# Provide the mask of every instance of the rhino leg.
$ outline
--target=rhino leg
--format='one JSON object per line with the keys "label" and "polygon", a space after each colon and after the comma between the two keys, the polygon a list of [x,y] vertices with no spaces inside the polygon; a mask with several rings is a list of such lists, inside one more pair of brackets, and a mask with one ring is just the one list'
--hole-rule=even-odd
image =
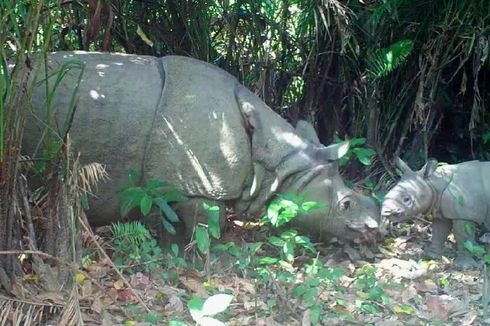
{"label": "rhino leg", "polygon": [[479,265],[472,256],[472,255],[464,246],[466,241],[469,241],[474,244],[476,243],[475,238],[476,223],[464,220],[454,220],[453,225],[453,231],[455,238],[457,246],[457,254],[454,263],[458,266],[464,268],[470,268],[479,267]]}
{"label": "rhino leg", "polygon": [[194,197],[186,201],[175,205],[174,208],[175,211],[180,218],[184,224],[185,228],[185,239],[191,239],[196,225],[199,223],[208,224],[208,212],[204,209],[203,204],[206,203],[209,205],[217,205],[220,209],[220,225],[222,226],[224,222],[225,216],[225,210],[226,206],[223,202],[215,201],[206,198]]}
{"label": "rhino leg", "polygon": [[453,224],[451,220],[439,218],[433,219],[432,228],[432,240],[430,245],[425,249],[424,254],[427,257],[431,259],[440,259],[442,255],[444,247],[445,242],[451,230]]}

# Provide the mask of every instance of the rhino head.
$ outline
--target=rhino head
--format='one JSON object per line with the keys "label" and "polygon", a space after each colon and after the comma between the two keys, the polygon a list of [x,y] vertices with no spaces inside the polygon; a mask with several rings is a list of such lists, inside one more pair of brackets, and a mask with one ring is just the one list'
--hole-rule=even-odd
{"label": "rhino head", "polygon": [[429,161],[418,171],[414,171],[403,161],[399,157],[396,160],[397,167],[403,172],[401,179],[385,196],[382,205],[381,214],[383,226],[390,222],[398,222],[418,216],[428,212],[432,206],[435,198],[435,193],[428,181],[429,176],[435,171],[437,165],[437,161]]}
{"label": "rhino head", "polygon": [[335,144],[325,147],[315,140],[315,154],[310,153],[305,156],[314,158],[314,162],[309,169],[298,178],[294,179],[288,187],[288,191],[304,194],[310,200],[323,203],[322,207],[301,213],[293,220],[293,224],[317,236],[322,240],[326,240],[335,237],[339,239],[359,242],[375,240],[379,227],[377,220],[379,216],[379,208],[375,203],[373,199],[356,192],[345,185],[339,172],[338,160],[347,153],[349,142]]}
{"label": "rhino head", "polygon": [[378,233],[378,226],[379,209],[372,198],[363,195],[352,190],[345,185],[339,172],[337,159],[336,160],[317,167],[317,174],[306,184],[300,187],[299,191],[307,195],[308,200],[312,200],[324,203],[326,204],[321,208],[315,209],[297,216],[293,223],[298,226],[310,232],[318,235],[320,239],[327,239],[333,237],[356,242],[373,241]]}

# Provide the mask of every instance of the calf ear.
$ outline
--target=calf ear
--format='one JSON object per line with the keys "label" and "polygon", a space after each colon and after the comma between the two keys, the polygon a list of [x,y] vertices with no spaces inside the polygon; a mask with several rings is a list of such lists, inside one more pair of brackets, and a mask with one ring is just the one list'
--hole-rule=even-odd
{"label": "calf ear", "polygon": [[321,146],[323,147],[317,149],[316,152],[316,158],[320,160],[327,161],[336,161],[338,160],[345,155],[348,151],[350,146],[349,141],[344,141],[344,142],[333,144],[326,147]]}
{"label": "calf ear", "polygon": [[408,173],[413,173],[413,171],[401,158],[397,157],[395,161],[396,162],[396,166],[401,170],[403,174]]}
{"label": "calf ear", "polygon": [[432,159],[428,161],[427,162],[417,173],[423,177],[425,179],[432,175],[435,171],[437,167],[438,162],[434,159]]}

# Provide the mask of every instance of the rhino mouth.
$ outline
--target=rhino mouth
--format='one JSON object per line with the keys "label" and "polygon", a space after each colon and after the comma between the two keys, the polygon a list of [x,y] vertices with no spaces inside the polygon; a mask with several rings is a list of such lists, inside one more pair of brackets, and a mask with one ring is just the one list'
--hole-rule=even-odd
{"label": "rhino mouth", "polygon": [[378,233],[379,229],[379,223],[374,219],[369,217],[364,220],[360,221],[358,220],[354,220],[348,221],[346,225],[347,231],[351,231],[357,235],[354,239],[355,242],[364,242],[369,241],[375,238]]}

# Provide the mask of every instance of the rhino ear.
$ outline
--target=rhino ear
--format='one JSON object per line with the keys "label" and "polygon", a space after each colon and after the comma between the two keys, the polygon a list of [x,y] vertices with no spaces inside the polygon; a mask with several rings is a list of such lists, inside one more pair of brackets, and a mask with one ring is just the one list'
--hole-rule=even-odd
{"label": "rhino ear", "polygon": [[437,168],[437,164],[438,164],[437,160],[433,159],[430,159],[417,173],[420,175],[425,179],[432,175],[435,171]]}
{"label": "rhino ear", "polygon": [[414,173],[414,172],[401,158],[397,157],[396,159],[396,163],[397,167],[401,170],[403,174],[408,173]]}
{"label": "rhino ear", "polygon": [[326,147],[322,147],[317,149],[316,156],[318,159],[328,161],[334,161],[338,160],[345,155],[348,151],[350,146],[349,141],[344,141],[344,142],[333,144]]}
{"label": "rhino ear", "polygon": [[321,145],[317,134],[312,124],[309,122],[305,120],[299,120],[296,125],[296,132],[300,137],[305,139],[316,145]]}

